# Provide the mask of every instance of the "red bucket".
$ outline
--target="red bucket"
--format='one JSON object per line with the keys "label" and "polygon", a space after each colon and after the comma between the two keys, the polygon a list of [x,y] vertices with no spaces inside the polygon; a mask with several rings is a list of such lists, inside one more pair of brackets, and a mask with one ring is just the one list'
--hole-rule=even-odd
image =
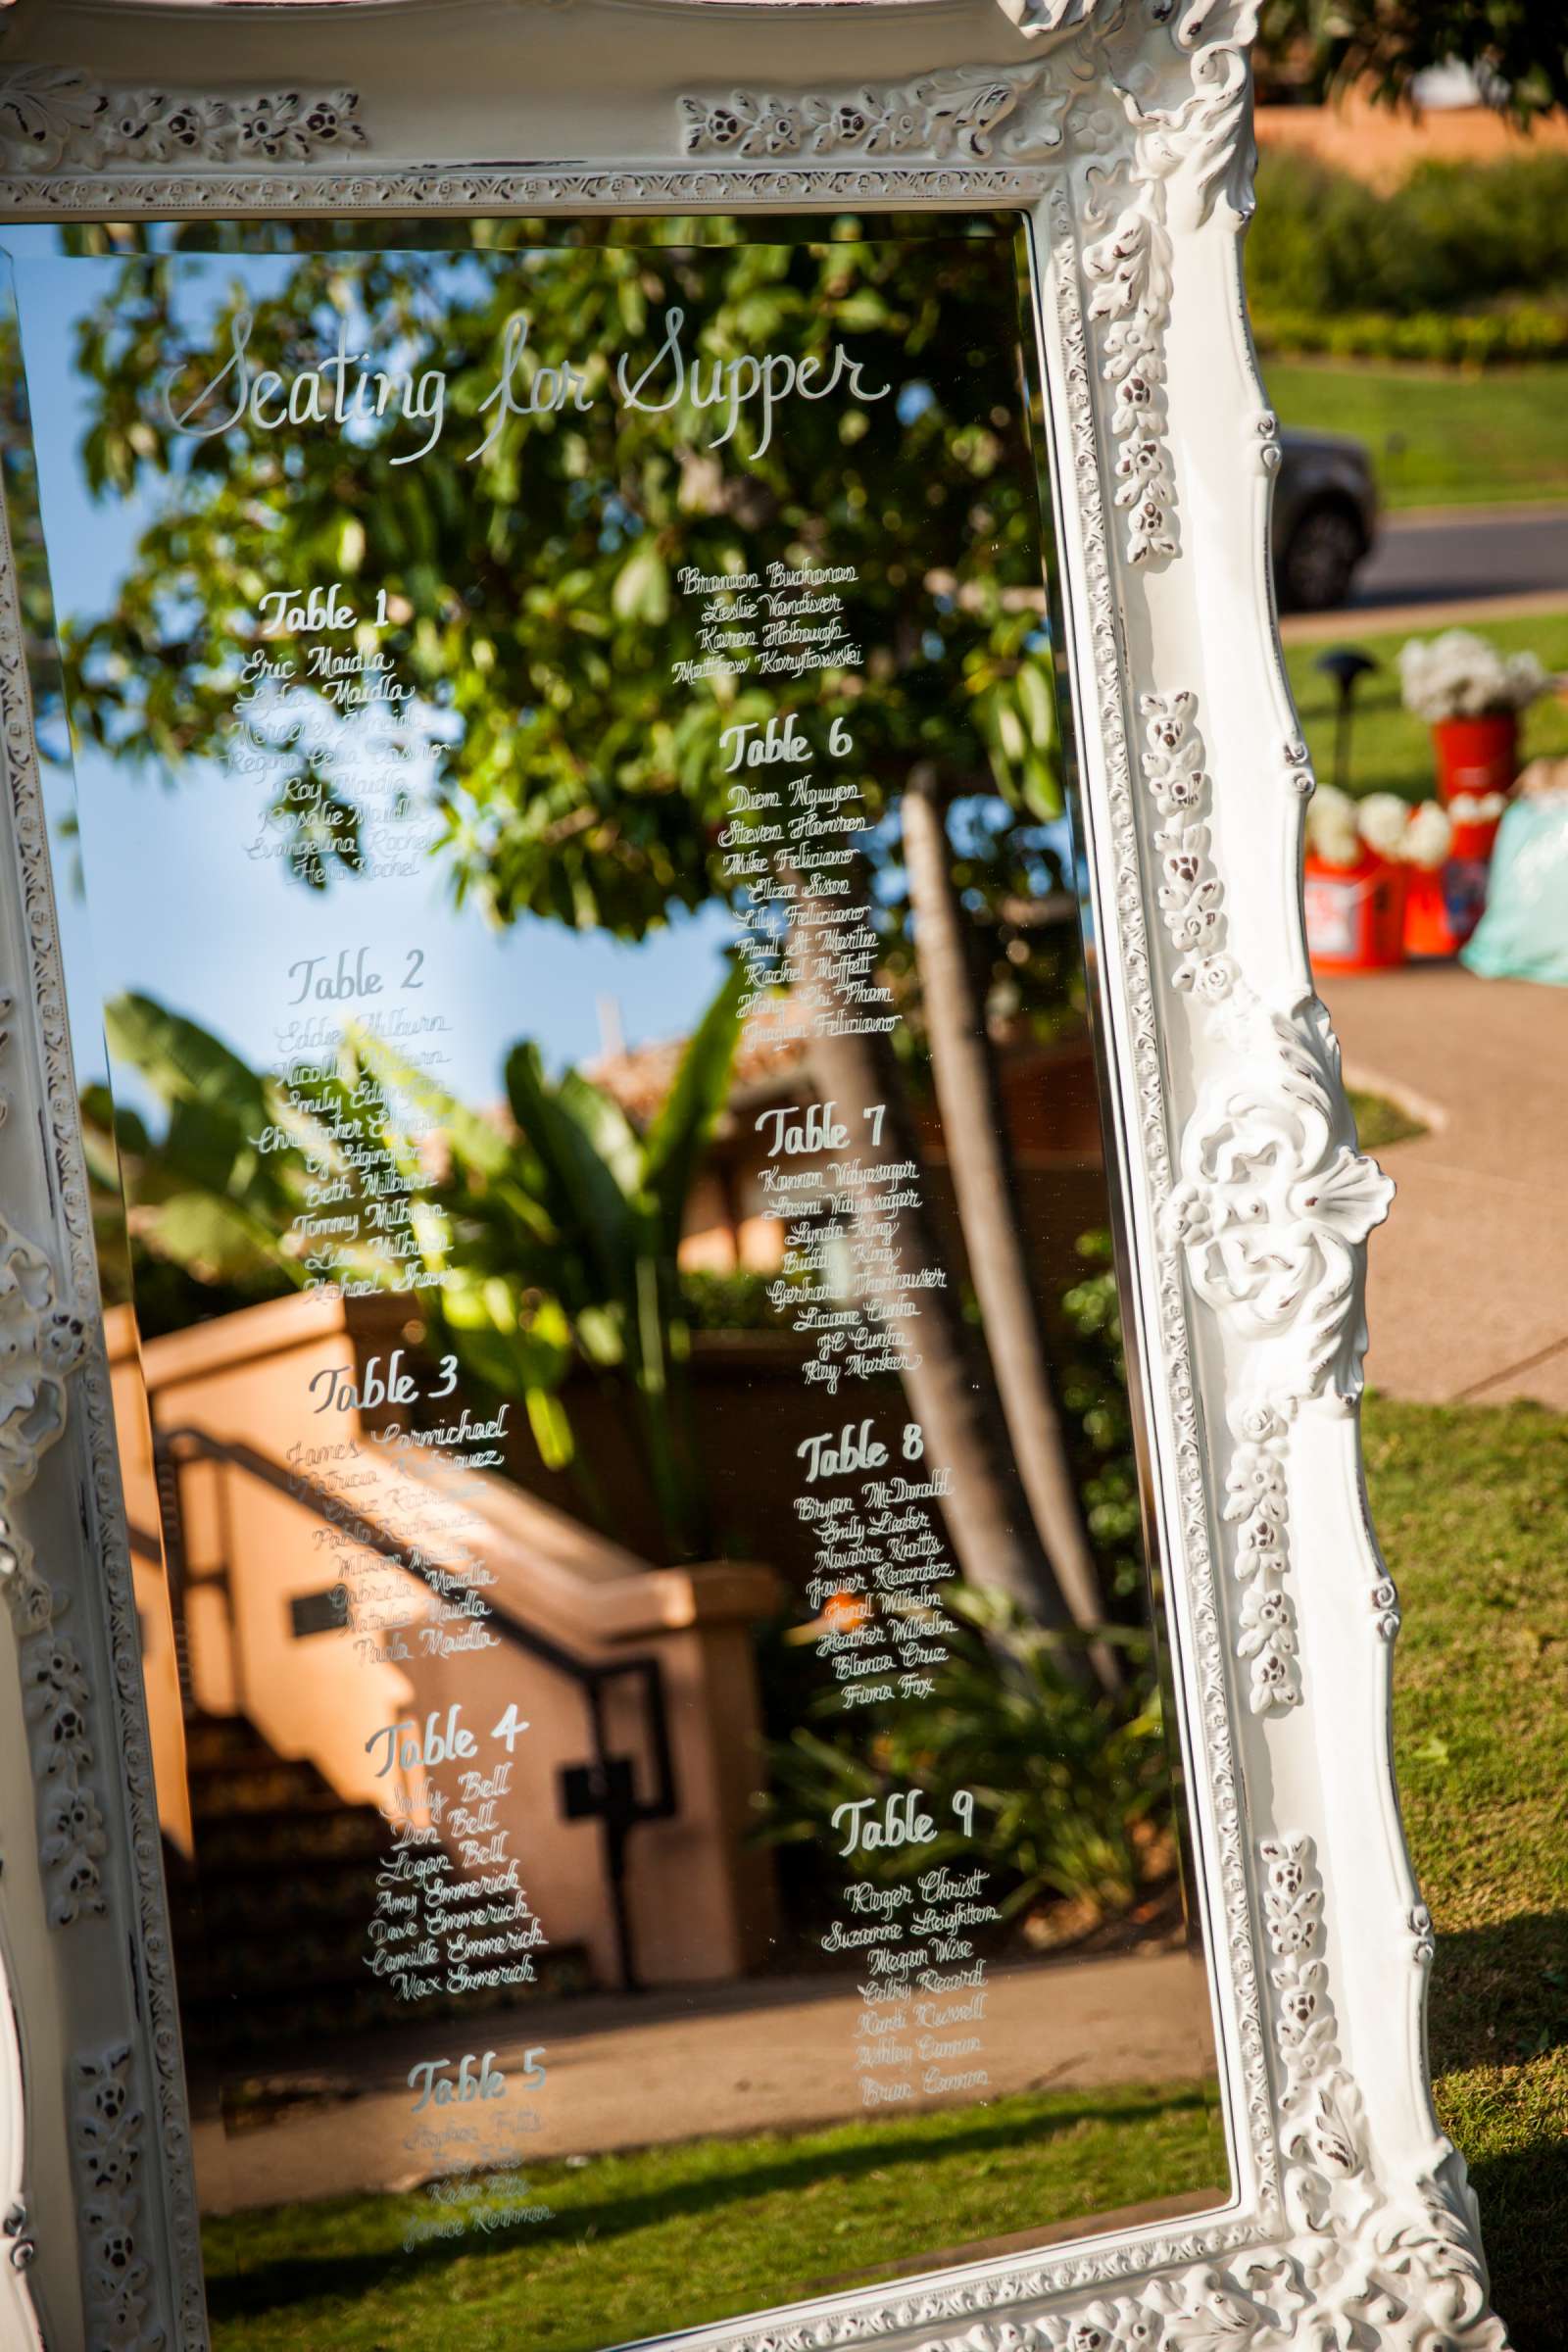
{"label": "red bucket", "polygon": [[1313,969],[1330,972],[1354,972],[1390,968],[1404,961],[1404,920],[1409,867],[1384,859],[1368,849],[1352,867],[1333,866],[1308,854],[1304,863],[1304,900],[1307,945]]}
{"label": "red bucket", "polygon": [[1461,793],[1479,796],[1493,792],[1508,792],[1518,773],[1519,719],[1516,712],[1446,718],[1432,724],[1439,792],[1446,803]]}
{"label": "red bucket", "polygon": [[1483,820],[1466,822],[1454,819],[1449,856],[1456,860],[1471,861],[1485,865],[1490,861],[1501,817],[1492,817]]}

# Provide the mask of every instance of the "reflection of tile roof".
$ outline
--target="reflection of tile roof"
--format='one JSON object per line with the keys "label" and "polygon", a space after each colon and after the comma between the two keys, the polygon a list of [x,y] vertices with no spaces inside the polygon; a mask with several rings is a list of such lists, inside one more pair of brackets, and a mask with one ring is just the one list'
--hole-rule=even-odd
{"label": "reflection of tile roof", "polygon": [[[642,1126],[653,1119],[668,1093],[689,1040],[683,1036],[601,1057],[585,1066],[583,1074],[612,1097],[633,1122]],[[799,1067],[806,1057],[808,1043],[797,1036],[780,1036],[791,1020],[787,999],[769,999],[747,1017],[737,1049],[731,1082],[731,1096],[748,1094]]]}

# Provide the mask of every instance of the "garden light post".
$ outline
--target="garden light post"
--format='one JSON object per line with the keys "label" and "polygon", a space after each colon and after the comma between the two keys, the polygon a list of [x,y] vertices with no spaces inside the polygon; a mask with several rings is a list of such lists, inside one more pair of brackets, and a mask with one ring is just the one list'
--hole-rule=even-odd
{"label": "garden light post", "polygon": [[1360,678],[1378,666],[1375,660],[1355,648],[1338,647],[1317,658],[1314,667],[1334,680],[1338,693],[1334,752],[1334,782],[1341,791],[1348,791],[1349,784],[1349,754],[1354,691]]}

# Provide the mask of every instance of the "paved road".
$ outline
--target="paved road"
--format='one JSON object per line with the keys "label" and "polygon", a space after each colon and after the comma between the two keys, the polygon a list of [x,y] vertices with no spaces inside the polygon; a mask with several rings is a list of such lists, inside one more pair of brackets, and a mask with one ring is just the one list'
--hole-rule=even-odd
{"label": "paved road", "polygon": [[1413,516],[1385,515],[1376,549],[1359,570],[1348,611],[1434,604],[1559,590],[1568,598],[1568,503],[1552,508],[1481,511],[1467,517],[1461,509]]}

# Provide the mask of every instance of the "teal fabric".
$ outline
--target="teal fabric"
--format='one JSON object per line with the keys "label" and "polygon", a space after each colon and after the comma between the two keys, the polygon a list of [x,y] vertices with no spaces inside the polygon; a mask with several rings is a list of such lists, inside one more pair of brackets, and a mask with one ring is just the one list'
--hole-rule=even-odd
{"label": "teal fabric", "polygon": [[1568,987],[1568,793],[1553,792],[1515,801],[1505,811],[1494,848],[1485,915],[1460,956],[1465,966],[1482,977],[1527,979]]}

